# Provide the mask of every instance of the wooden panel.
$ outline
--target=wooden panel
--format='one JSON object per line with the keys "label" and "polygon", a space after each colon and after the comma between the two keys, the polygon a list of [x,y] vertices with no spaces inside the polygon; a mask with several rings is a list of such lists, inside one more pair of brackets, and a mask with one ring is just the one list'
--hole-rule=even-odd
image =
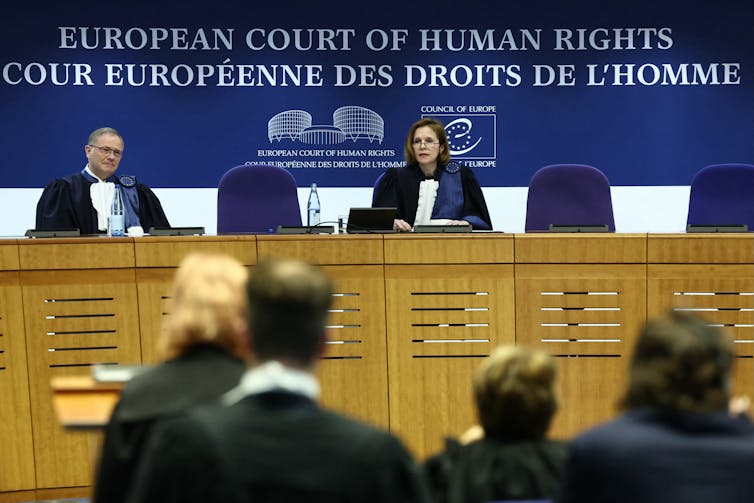
{"label": "wooden panel", "polygon": [[148,236],[134,240],[136,267],[177,267],[183,258],[191,252],[209,252],[226,254],[234,257],[245,265],[252,265],[256,263],[256,238],[252,235],[232,236],[176,236],[164,237]]}
{"label": "wooden panel", "polygon": [[650,234],[648,238],[648,263],[677,263],[700,264],[704,263],[727,264],[740,263],[750,264],[754,263],[754,235],[750,233],[742,234],[691,234],[657,235]]}
{"label": "wooden panel", "polygon": [[515,239],[515,263],[642,263],[646,262],[646,234],[583,234],[533,233],[531,234],[516,234]]}
{"label": "wooden panel", "polygon": [[156,364],[158,360],[156,349],[164,318],[170,311],[170,295],[172,283],[176,268],[155,268],[153,269],[139,269],[135,270],[136,276],[137,289],[139,308],[139,323],[141,338],[141,353],[142,361],[146,364]]}
{"label": "wooden panel", "polygon": [[25,338],[23,322],[23,307],[18,272],[0,272],[0,446],[0,491],[15,491],[35,488],[34,458]]}
{"label": "wooden panel", "polygon": [[331,265],[383,264],[383,248],[382,235],[257,235],[257,248],[259,261],[265,258],[289,258],[301,260],[312,264]]}
{"label": "wooden panel", "polygon": [[53,377],[86,374],[93,364],[132,364],[141,362],[138,322],[138,313],[134,273],[132,269],[102,269],[104,270],[21,272],[27,342],[37,484],[37,488],[54,488],[90,485],[92,476],[91,455],[97,439],[84,433],[65,431],[54,416],[50,383]]}
{"label": "wooden panel", "polygon": [[560,407],[554,419],[549,432],[550,437],[567,440],[589,428],[614,417],[618,412],[618,403],[627,385],[628,366],[629,358],[625,357],[614,358],[606,357],[556,357],[558,375],[556,380],[559,391]]}
{"label": "wooden panel", "polygon": [[0,271],[5,271],[18,270],[19,268],[18,246],[16,240],[6,239],[0,241]]}
{"label": "wooden panel", "polygon": [[96,382],[91,375],[82,375],[80,376],[60,376],[52,378],[51,385],[53,393],[53,407],[57,418],[60,424],[67,428],[89,429],[99,431],[107,425],[113,410],[118,401],[124,384],[120,382],[104,383]]}
{"label": "wooden panel", "polygon": [[318,375],[321,383],[323,404],[329,407],[384,428],[389,427],[389,421],[386,342],[384,312],[385,298],[382,266],[327,266],[324,270],[333,277],[335,284],[335,297],[329,322],[328,343],[325,355],[319,366]]}
{"label": "wooden panel", "polygon": [[557,417],[552,431],[562,438],[569,437],[589,426],[611,417],[614,411],[613,405],[623,391],[626,363],[646,314],[646,266],[623,264],[602,265],[548,264],[516,264],[516,343],[536,347],[559,357],[563,401],[565,405]]}
{"label": "wooden panel", "polygon": [[707,265],[649,264],[648,269],[648,316],[657,316],[670,309],[681,309],[706,319],[711,324],[722,327],[734,341],[737,357],[737,368],[734,368],[734,378],[733,387],[736,393],[746,394],[750,396],[754,394],[754,376],[752,360],[754,356],[754,265]]}
{"label": "wooden panel", "polygon": [[19,252],[20,268],[24,270],[57,269],[125,268],[134,267],[134,251],[133,238],[110,238],[93,238],[45,239],[23,240],[19,241]]}
{"label": "wooden panel", "polygon": [[512,234],[492,233],[482,234],[389,234],[385,235],[385,264],[457,264],[480,263],[511,263],[513,259],[513,238]]}
{"label": "wooden panel", "polygon": [[427,266],[386,266],[385,274],[391,430],[401,436],[415,455],[421,458],[440,449],[445,435],[457,435],[476,422],[471,396],[471,376],[479,361],[498,345],[514,343],[514,318],[513,265],[459,265]]}

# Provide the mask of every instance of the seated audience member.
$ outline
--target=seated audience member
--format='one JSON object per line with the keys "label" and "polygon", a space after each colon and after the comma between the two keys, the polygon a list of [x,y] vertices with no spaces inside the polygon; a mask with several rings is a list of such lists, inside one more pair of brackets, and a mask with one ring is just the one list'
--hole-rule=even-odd
{"label": "seated audience member", "polygon": [[479,503],[497,500],[533,499],[553,498],[559,484],[566,455],[566,444],[544,438],[558,406],[554,388],[556,371],[553,358],[540,351],[514,346],[501,346],[485,359],[476,372],[472,381],[479,419],[483,430],[483,437],[465,445],[449,439],[446,451],[427,460],[423,466],[438,503]]}
{"label": "seated audience member", "polygon": [[147,439],[158,422],[181,414],[196,405],[219,400],[221,395],[238,384],[245,368],[243,359],[247,357],[248,349],[245,336],[245,284],[247,277],[246,268],[229,256],[201,253],[195,253],[185,258],[176,272],[172,294],[172,306],[165,320],[158,348],[165,362],[136,377],[127,384],[106,429],[102,455],[95,486],[94,502],[110,503],[123,501]]}
{"label": "seated audience member", "polygon": [[147,231],[152,227],[170,227],[159,200],[149,187],[137,182],[133,176],[115,176],[125,147],[123,139],[115,129],[104,127],[92,132],[84,148],[88,162],[80,172],[55,180],[46,186],[37,205],[36,226],[37,230],[52,230],[78,228],[82,234],[94,234],[106,231],[115,184],[121,185],[126,228],[139,227]]}
{"label": "seated audience member", "polygon": [[129,502],[301,502],[312,503],[427,502],[428,493],[411,458],[398,439],[385,432],[320,408],[316,403],[319,387],[312,372],[325,347],[327,315],[332,299],[331,281],[316,267],[298,262],[260,262],[251,273],[247,289],[249,306],[249,341],[252,365],[244,375],[239,386],[223,397],[224,406],[199,410],[189,416],[164,424],[154,436],[139,473]]}
{"label": "seated audience member", "polygon": [[745,415],[731,414],[728,410],[731,367],[734,360],[732,342],[719,330],[682,312],[672,312],[648,323],[640,334],[630,366],[628,387],[623,402],[626,412],[615,420],[590,430],[574,440],[569,451],[561,497],[561,502],[664,503],[754,502],[754,426]]}
{"label": "seated audience member", "polygon": [[399,168],[389,168],[375,188],[373,196],[373,207],[397,207],[397,217],[393,225],[395,231],[411,231],[414,225],[422,224],[461,225],[471,224],[474,229],[490,230],[492,226],[483,193],[473,172],[470,168],[451,161],[447,136],[443,124],[434,119],[424,118],[413,124],[410,129],[404,147],[404,154],[407,166]]}

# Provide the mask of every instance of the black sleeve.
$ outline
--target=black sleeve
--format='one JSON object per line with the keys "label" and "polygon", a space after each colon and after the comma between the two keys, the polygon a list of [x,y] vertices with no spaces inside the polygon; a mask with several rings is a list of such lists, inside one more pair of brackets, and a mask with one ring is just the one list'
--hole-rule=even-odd
{"label": "black sleeve", "polygon": [[492,230],[492,225],[484,196],[476,177],[471,169],[464,167],[461,172],[464,195],[464,200],[463,217],[474,217],[472,223],[474,229],[487,230]]}
{"label": "black sleeve", "polygon": [[397,207],[398,205],[396,186],[396,174],[394,168],[388,168],[380,177],[376,183],[373,192],[372,203],[372,207]]}
{"label": "black sleeve", "polygon": [[429,503],[433,501],[431,497],[429,488],[422,472],[398,439],[392,436],[386,436],[387,441],[380,446],[376,446],[372,452],[382,454],[375,458],[375,463],[371,471],[377,478],[376,487],[364,501],[400,503]]}
{"label": "black sleeve", "polygon": [[162,422],[155,427],[137,470],[127,499],[127,503],[202,503],[227,500],[220,499],[223,491],[222,463],[208,433],[201,423],[188,416]]}
{"label": "black sleeve", "polygon": [[151,227],[171,227],[158,198],[148,186],[141,184],[137,184],[137,191],[139,199],[139,219],[142,227],[147,233]]}
{"label": "black sleeve", "polygon": [[52,182],[45,187],[37,205],[36,212],[36,229],[43,230],[48,230],[80,228],[74,207],[73,196],[70,185],[59,179]]}
{"label": "black sleeve", "polygon": [[118,403],[104,432],[104,440],[96,477],[96,481],[94,489],[93,503],[118,503],[124,501],[127,490],[132,481],[133,474],[138,464],[152,421],[128,422],[119,421],[119,411],[122,407],[122,402]]}

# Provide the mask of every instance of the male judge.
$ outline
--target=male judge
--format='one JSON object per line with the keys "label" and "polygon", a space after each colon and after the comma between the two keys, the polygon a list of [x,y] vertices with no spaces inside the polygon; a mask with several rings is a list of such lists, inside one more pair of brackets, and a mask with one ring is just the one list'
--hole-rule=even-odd
{"label": "male judge", "polygon": [[249,304],[248,324],[251,364],[238,386],[223,397],[224,405],[199,411],[160,426],[151,438],[128,501],[170,503],[213,502],[400,503],[404,502],[423,503],[428,500],[428,492],[413,461],[398,439],[388,433],[319,407],[316,402],[319,387],[313,371],[325,347],[327,315],[332,299],[331,282],[325,274],[313,266],[298,261],[260,262],[251,273],[247,288]]}
{"label": "male judge", "polygon": [[158,199],[148,186],[136,182],[133,176],[114,176],[123,154],[124,143],[120,134],[114,128],[104,127],[92,132],[84,148],[88,163],[79,173],[55,180],[46,186],[37,205],[36,226],[37,230],[50,230],[78,228],[82,234],[94,234],[106,231],[115,184],[120,185],[124,204],[125,228],[140,227],[147,230],[151,227],[168,227],[169,223]]}

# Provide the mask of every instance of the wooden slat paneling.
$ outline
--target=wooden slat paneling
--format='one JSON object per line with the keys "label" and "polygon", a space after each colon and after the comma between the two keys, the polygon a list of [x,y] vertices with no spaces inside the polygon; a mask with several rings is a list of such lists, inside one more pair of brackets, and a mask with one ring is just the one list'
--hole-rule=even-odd
{"label": "wooden slat paneling", "polygon": [[36,488],[36,482],[34,468],[34,451],[32,438],[31,417],[26,347],[23,319],[23,305],[18,272],[0,272],[0,446],[0,491],[17,491]]}
{"label": "wooden slat paneling", "polygon": [[389,427],[389,418],[384,306],[385,302],[383,271],[382,265],[362,266],[328,266],[323,268],[333,278],[335,286],[335,297],[329,322],[328,343],[324,357],[318,368],[318,376],[321,381],[323,404],[330,407],[384,428]]}
{"label": "wooden slat paneling", "polygon": [[[392,431],[402,436],[414,454],[421,458],[440,449],[445,435],[462,433],[476,421],[471,395],[471,375],[481,359],[489,354],[496,345],[514,342],[513,265],[497,265],[385,266],[385,277],[389,368],[390,406],[390,423]],[[484,307],[483,311],[456,311],[468,307],[475,310]]]}
{"label": "wooden slat paneling", "polygon": [[[27,343],[37,484],[37,488],[54,488],[90,485],[93,471],[91,463],[95,439],[86,434],[64,430],[55,417],[52,406],[51,379],[57,376],[80,375],[89,373],[93,364],[113,363],[132,364],[141,362],[135,277],[133,269],[105,269],[94,271],[46,271],[21,273]],[[60,304],[65,305],[63,318],[59,318]],[[113,299],[107,301],[91,299]]]}

